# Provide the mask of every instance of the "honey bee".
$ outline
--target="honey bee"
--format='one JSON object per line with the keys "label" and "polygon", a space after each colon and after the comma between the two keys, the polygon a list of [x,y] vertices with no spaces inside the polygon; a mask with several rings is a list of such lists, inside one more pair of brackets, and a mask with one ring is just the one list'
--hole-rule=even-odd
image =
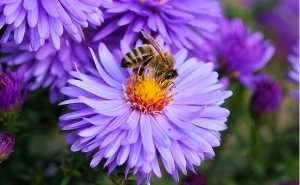
{"label": "honey bee", "polygon": [[[168,82],[167,84],[171,81],[174,85],[173,79],[174,80],[177,78],[178,74],[176,70],[175,68],[174,70],[175,64],[175,62],[173,58],[169,52],[163,51],[163,50],[160,45],[156,42],[154,38],[143,29],[141,31],[145,38],[149,41],[151,45],[146,44],[139,47],[133,49],[127,53],[126,54],[123,58],[121,62],[121,67],[124,68],[134,68],[134,73],[137,73],[140,66],[141,66],[139,73],[140,77],[142,75],[146,67],[147,67],[151,68],[155,70],[155,78],[161,76],[161,79],[163,83],[166,79]],[[154,48],[156,49],[159,54],[157,56],[155,53]]]}

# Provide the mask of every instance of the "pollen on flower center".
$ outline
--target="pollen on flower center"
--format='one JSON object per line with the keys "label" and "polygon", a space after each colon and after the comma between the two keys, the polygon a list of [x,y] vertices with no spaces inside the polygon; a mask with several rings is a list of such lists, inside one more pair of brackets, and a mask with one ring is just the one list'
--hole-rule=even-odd
{"label": "pollen on flower center", "polygon": [[129,106],[130,106],[134,109],[138,109],[143,113],[148,113],[154,115],[158,113],[162,113],[173,100],[173,98],[177,93],[170,94],[176,87],[169,88],[173,84],[166,81],[162,82],[160,78],[155,79],[154,70],[150,73],[148,68],[146,72],[146,78],[144,74],[140,76],[137,74],[133,73],[130,78],[127,78],[126,88],[123,84],[124,94],[126,99]]}

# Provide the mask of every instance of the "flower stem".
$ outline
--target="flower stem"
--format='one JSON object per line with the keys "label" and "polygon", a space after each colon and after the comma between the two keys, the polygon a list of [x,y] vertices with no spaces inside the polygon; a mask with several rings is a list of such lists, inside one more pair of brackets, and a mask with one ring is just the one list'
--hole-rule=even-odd
{"label": "flower stem", "polygon": [[257,124],[253,126],[251,130],[251,159],[253,163],[252,163],[253,165],[257,163],[258,161],[258,153],[260,149],[260,135],[262,128],[261,124]]}
{"label": "flower stem", "polygon": [[214,159],[215,161],[212,166],[213,170],[217,168],[219,164],[219,163],[223,162],[219,159],[222,157],[222,153],[226,147],[227,146],[226,144],[228,140],[229,136],[230,136],[235,132],[231,131],[235,129],[233,128],[236,127],[236,124],[239,119],[244,113],[245,110],[246,112],[246,109],[244,109],[244,103],[246,102],[242,101],[245,99],[245,87],[241,84],[236,81],[233,81],[232,84],[231,89],[233,92],[233,98],[229,104],[230,115],[228,117],[227,124],[229,128],[229,129],[222,132],[221,131],[222,137],[222,144],[218,147],[214,149],[216,155]]}
{"label": "flower stem", "polygon": [[15,134],[17,130],[15,126],[16,121],[19,115],[17,111],[13,110],[7,112],[1,113],[1,119],[0,121],[4,123],[2,124],[7,127],[9,133],[13,135]]}

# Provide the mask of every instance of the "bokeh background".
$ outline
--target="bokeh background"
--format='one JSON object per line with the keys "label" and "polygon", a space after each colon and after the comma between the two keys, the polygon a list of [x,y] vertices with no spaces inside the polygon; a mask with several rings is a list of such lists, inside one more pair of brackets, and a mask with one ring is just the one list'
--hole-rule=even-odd
{"label": "bokeh background", "polygon": [[[290,183],[299,184],[299,101],[289,94],[290,90],[299,88],[298,86],[287,82],[285,76],[286,72],[292,68],[287,59],[288,54],[292,53],[291,48],[299,37],[299,1],[287,0],[222,0],[221,2],[226,16],[230,19],[237,17],[241,18],[249,28],[255,31],[262,31],[265,39],[270,39],[276,48],[275,55],[267,65],[260,72],[268,72],[270,76],[277,80],[284,91],[282,102],[274,117],[265,121],[261,132],[258,138],[257,156],[254,160],[250,155],[253,149],[251,131],[255,123],[251,116],[249,108],[252,92],[236,81],[232,82],[228,88],[233,91],[233,96],[226,100],[224,105],[231,113],[226,123],[229,129],[221,132],[222,136],[221,146],[215,149],[216,157],[212,160],[207,158],[200,166],[195,168],[199,175],[191,178],[199,178],[199,184],[227,185],[250,184],[279,184]],[[13,151],[7,160],[0,164],[0,185],[38,184],[65,185],[69,184],[76,185],[108,185],[115,184],[110,179],[116,178],[117,171],[113,172],[107,179],[107,169],[102,169],[101,164],[94,168],[90,168],[90,158],[85,158],[85,154],[79,152],[73,153],[69,150],[70,146],[66,144],[64,137],[70,132],[60,130],[58,124],[58,117],[70,111],[64,106],[58,106],[49,102],[49,88],[47,89],[39,89],[29,93],[17,122],[18,133]],[[161,168],[163,174],[161,180],[152,175],[151,185],[172,185],[178,184]],[[180,173],[180,184],[184,183],[185,177]],[[5,127],[0,124],[0,132],[5,131]],[[122,173],[121,167],[117,172]]]}

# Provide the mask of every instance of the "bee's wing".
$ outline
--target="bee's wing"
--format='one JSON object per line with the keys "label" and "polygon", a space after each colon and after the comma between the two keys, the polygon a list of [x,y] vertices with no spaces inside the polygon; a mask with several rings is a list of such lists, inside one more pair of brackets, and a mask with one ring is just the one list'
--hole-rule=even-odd
{"label": "bee's wing", "polygon": [[164,55],[163,54],[163,50],[159,44],[158,44],[154,38],[143,29],[141,30],[143,31],[141,31],[144,36],[151,44],[157,51],[163,59],[164,60],[167,65],[168,63]]}

